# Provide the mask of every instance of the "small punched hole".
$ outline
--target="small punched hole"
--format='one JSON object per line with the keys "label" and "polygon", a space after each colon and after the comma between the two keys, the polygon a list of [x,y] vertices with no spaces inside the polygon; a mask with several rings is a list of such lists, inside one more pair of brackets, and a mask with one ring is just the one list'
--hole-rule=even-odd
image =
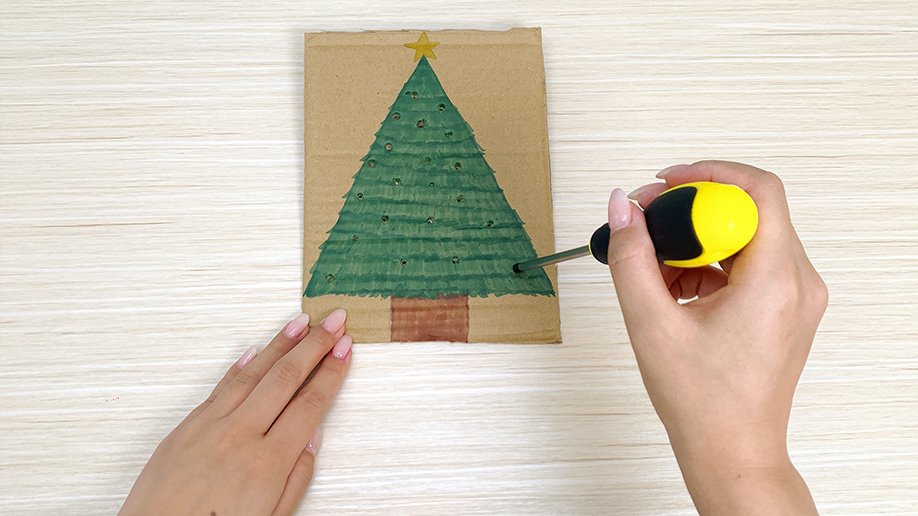
{"label": "small punched hole", "polygon": [[449,131],[445,133],[446,137],[450,139],[453,137],[453,132],[451,131]]}
{"label": "small punched hole", "polygon": [[486,224],[487,227],[492,227],[494,225],[494,221],[489,220]]}
{"label": "small punched hole", "polygon": [[430,186],[431,188],[435,186],[435,183],[434,182],[430,182],[429,184],[429,188]]}
{"label": "small punched hole", "polygon": [[462,164],[460,162],[456,162],[455,164],[454,162],[454,167],[456,170],[460,170],[462,168]]}
{"label": "small punched hole", "polygon": [[452,259],[452,263],[455,264],[459,263],[460,259],[459,258],[454,256]]}
{"label": "small punched hole", "polygon": [[364,194],[363,193],[359,193],[356,195],[357,199],[362,199],[364,198]]}
{"label": "small punched hole", "polygon": [[394,120],[398,120],[400,119],[400,115],[397,111],[396,113],[393,113],[392,117]]}
{"label": "small punched hole", "polygon": [[464,201],[464,197],[462,195],[458,195],[456,199],[457,202],[462,202]]}
{"label": "small punched hole", "polygon": [[387,151],[391,151],[393,147],[391,143],[387,143],[386,145],[385,143],[385,150]]}
{"label": "small punched hole", "polygon": [[374,160],[370,160],[366,163],[371,167],[375,167],[376,165],[376,161]]}
{"label": "small punched hole", "polygon": [[387,215],[386,217],[385,215],[381,217],[381,221],[384,223],[388,222],[389,219]]}
{"label": "small punched hole", "polygon": [[426,121],[422,119],[417,122],[417,126],[418,128],[422,128],[426,127]]}
{"label": "small punched hole", "polygon": [[401,183],[401,182],[400,178],[392,178],[394,179],[392,181],[394,185],[400,185]]}
{"label": "small punched hole", "polygon": [[429,217],[427,220],[428,225],[429,224],[433,224],[434,220],[433,217]]}
{"label": "small punched hole", "polygon": [[332,281],[334,279],[334,275],[330,274],[329,273],[326,277],[327,281]]}
{"label": "small punched hole", "polygon": [[438,105],[437,107],[438,111],[444,111],[445,107],[445,104],[441,104],[443,103],[439,104]]}
{"label": "small punched hole", "polygon": [[407,259],[402,259],[400,262],[402,266],[403,266],[407,265],[408,261]]}
{"label": "small punched hole", "polygon": [[428,157],[425,157],[424,161],[429,164],[430,162],[431,164],[431,159],[428,155]]}

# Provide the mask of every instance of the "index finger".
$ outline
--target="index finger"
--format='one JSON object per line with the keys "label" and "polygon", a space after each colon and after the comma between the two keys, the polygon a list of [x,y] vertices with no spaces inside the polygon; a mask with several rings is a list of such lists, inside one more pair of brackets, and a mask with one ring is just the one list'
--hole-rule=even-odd
{"label": "index finger", "polygon": [[239,407],[238,411],[247,419],[260,429],[266,432],[274,422],[306,380],[309,375],[344,334],[345,311],[340,309],[333,312],[319,325],[313,328],[307,336],[295,347],[275,363],[246,399]]}

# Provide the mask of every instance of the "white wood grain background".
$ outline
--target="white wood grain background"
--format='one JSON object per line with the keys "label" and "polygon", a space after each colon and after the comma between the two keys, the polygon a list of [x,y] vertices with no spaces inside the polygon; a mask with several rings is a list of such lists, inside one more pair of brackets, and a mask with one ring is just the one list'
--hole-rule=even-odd
{"label": "white wood grain background", "polygon": [[[577,247],[602,220],[609,190],[639,186],[668,164],[712,157],[750,162],[784,177],[799,234],[830,288],[831,301],[799,387],[790,428],[791,454],[824,514],[918,514],[918,5],[911,1],[473,1],[331,2],[266,0],[259,2],[3,1],[0,10],[0,511],[4,514],[114,514],[155,445],[210,389],[246,346],[263,343],[298,311],[301,289],[303,32],[334,30],[542,27],[546,66],[557,248]],[[302,514],[573,514],[669,515],[694,513],[665,435],[643,390],[606,269],[588,259],[559,266],[563,345],[360,344],[355,349],[352,373],[326,422],[326,439]]]}

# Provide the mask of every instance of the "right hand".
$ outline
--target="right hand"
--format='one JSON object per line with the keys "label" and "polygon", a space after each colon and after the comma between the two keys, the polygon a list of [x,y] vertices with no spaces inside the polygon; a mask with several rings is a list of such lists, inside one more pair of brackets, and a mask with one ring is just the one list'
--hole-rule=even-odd
{"label": "right hand", "polygon": [[[707,161],[671,167],[660,174],[666,182],[640,188],[637,200],[642,207],[668,188],[694,181],[709,181],[738,185],[750,195],[759,209],[759,226],[751,242],[735,256],[721,263],[722,268],[679,269],[657,263],[641,209],[629,202],[621,190],[614,191],[609,206],[610,228],[609,265],[633,349],[650,399],[666,429],[690,493],[700,514],[757,514],[759,510],[777,514],[815,514],[815,507],[805,483],[791,464],[786,447],[787,426],[794,392],[828,299],[826,286],[808,259],[791,223],[782,182],[774,174],[739,163]],[[695,301],[680,305],[677,300],[698,297]]]}

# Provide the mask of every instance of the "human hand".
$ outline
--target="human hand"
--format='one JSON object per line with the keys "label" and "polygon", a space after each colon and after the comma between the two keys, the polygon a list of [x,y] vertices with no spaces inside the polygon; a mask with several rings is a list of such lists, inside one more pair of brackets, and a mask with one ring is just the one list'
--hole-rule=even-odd
{"label": "human hand", "polygon": [[[642,207],[668,188],[696,180],[739,185],[753,198],[759,210],[759,227],[751,242],[741,252],[721,263],[723,270],[711,266],[695,269],[680,269],[657,263],[641,209],[629,202],[621,190],[614,191],[609,204],[610,229],[609,264],[629,335],[648,395],[667,431],[688,488],[700,514],[816,514],[809,491],[787,456],[786,435],[793,395],[829,296],[825,285],[809,261],[791,223],[783,185],[775,174],[737,163],[706,161],[672,167],[658,174],[666,183],[642,187],[632,194]],[[679,305],[677,300],[697,297],[694,301]]]}
{"label": "human hand", "polygon": [[303,314],[287,324],[260,354],[253,345],[229,370],[206,401],[192,411],[160,444],[142,471],[120,511],[119,516],[150,515],[246,515],[292,515],[312,479],[315,455],[321,442],[319,423],[344,379],[351,361],[351,337],[345,334],[345,311],[337,310],[310,331],[307,315]]}

